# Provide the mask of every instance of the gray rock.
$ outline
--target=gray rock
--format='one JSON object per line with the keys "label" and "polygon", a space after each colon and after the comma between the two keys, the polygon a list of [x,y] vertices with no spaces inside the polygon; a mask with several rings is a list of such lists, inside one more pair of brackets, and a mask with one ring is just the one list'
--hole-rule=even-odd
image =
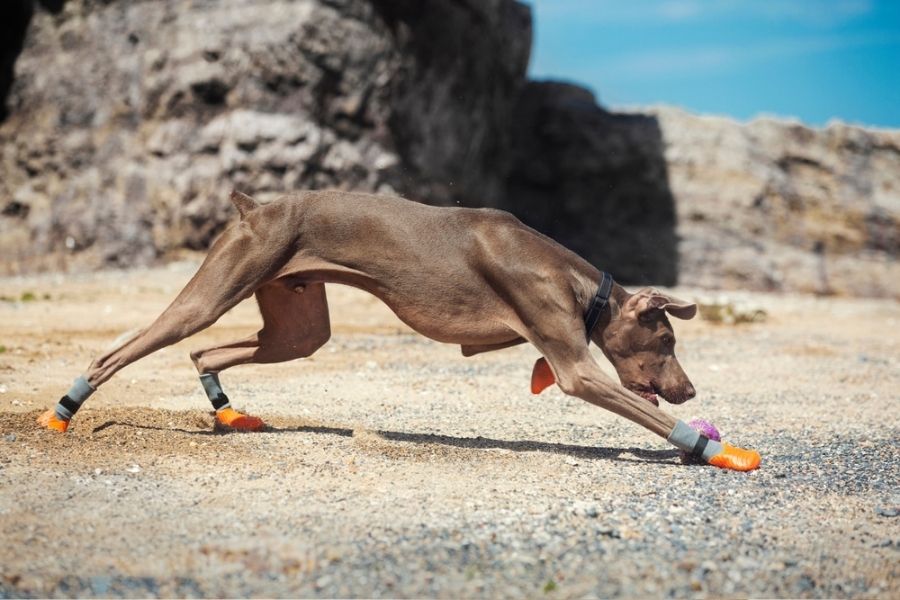
{"label": "gray rock", "polygon": [[900,251],[900,179],[900,131],[868,130],[834,121],[822,129],[812,129],[795,122],[761,118],[742,124],[728,118],[695,116],[673,108],[652,109],[665,142],[665,161],[668,181],[677,209],[680,284],[689,285],[897,297],[900,293],[900,267],[895,259]]}
{"label": "gray rock", "polygon": [[0,196],[14,200],[0,218],[0,270],[19,272],[62,262],[71,267],[145,264],[178,247],[204,249],[234,214],[226,196],[234,185],[266,200],[295,189],[337,187],[401,194],[438,204],[455,204],[459,199],[500,197],[505,169],[500,168],[515,96],[524,79],[530,48],[530,10],[514,0],[473,3],[439,0],[423,12],[416,3],[363,0],[297,2],[269,0],[249,6],[238,0],[199,5],[182,0],[153,3],[96,3],[70,0],[54,16],[40,9],[33,13],[25,45],[16,63],[17,80],[6,102],[13,110],[0,127]]}
{"label": "gray rock", "polygon": [[548,234],[602,268],[612,270],[617,280],[624,282],[653,281],[662,284],[674,284],[678,277],[678,259],[675,200],[668,186],[664,156],[664,138],[656,118],[650,115],[627,115],[612,113],[601,108],[588,90],[574,85],[551,82],[532,82],[525,87],[516,108],[516,127],[511,147],[512,163],[503,207],[509,209],[527,223]]}

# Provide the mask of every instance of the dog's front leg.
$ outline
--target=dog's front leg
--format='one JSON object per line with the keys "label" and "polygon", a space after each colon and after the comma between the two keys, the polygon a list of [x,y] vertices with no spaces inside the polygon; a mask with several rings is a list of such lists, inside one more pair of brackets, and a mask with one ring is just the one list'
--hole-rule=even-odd
{"label": "dog's front leg", "polygon": [[551,356],[547,357],[560,389],[565,393],[582,399],[626,418],[650,430],[663,438],[667,438],[677,424],[678,420],[661,409],[615,382],[603,372],[584,345],[584,351],[571,361],[560,361]]}
{"label": "dog's front leg", "polygon": [[604,373],[590,352],[579,323],[575,322],[561,331],[569,331],[570,335],[533,335],[533,342],[546,358],[559,386],[564,393],[577,397],[622,416],[650,430],[682,450],[693,453],[714,466],[742,471],[752,470],[759,466],[760,458],[758,453],[708,439],[646,400],[615,382]]}

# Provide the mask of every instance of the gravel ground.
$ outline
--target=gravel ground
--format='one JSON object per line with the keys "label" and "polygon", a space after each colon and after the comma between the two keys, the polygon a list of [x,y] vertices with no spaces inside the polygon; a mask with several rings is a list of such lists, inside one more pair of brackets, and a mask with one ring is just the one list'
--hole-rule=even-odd
{"label": "gravel ground", "polygon": [[0,597],[69,596],[620,597],[900,597],[900,506],[897,403],[900,384],[900,306],[896,302],[740,294],[737,298],[768,311],[766,322],[731,326],[704,321],[676,322],[681,362],[699,390],[698,399],[669,410],[681,418],[701,416],[715,422],[727,441],[762,451],[762,469],[746,474],[683,464],[665,442],[634,425],[553,389],[536,398],[527,391],[535,349],[522,347],[466,359],[457,350],[413,335],[375,300],[349,288],[330,288],[334,337],[314,358],[286,364],[234,368],[221,378],[235,404],[266,418],[272,427],[260,434],[217,433],[187,354],[189,349],[247,334],[258,324],[253,303],[243,303],[208,331],[128,367],[90,399],[65,437],[36,429],[33,420],[59,397],[93,357],[123,332],[149,323],[186,281],[197,263],[184,262],[166,268],[65,277],[0,278]]}

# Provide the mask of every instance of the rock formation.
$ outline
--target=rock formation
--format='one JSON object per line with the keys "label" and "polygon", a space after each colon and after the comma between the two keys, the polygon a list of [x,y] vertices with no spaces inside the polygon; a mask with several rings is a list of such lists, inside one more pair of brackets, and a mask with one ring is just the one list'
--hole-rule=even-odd
{"label": "rock formation", "polygon": [[743,124],[721,117],[699,117],[674,108],[652,109],[664,137],[670,189],[676,200],[680,257],[680,283],[698,286],[900,297],[900,149],[900,131],[870,130],[835,122],[822,129],[812,129],[795,122],[762,118]]}
{"label": "rock formation", "polygon": [[609,113],[597,105],[589,91],[569,85],[531,82],[523,90],[517,113],[520,125],[511,148],[512,163],[504,206],[625,281],[710,287],[855,295],[900,297],[900,131],[869,130],[836,122],[821,130],[796,123],[763,118],[744,124],[726,118],[697,116],[665,106],[632,113]]}
{"label": "rock formation", "polygon": [[441,0],[429,3],[365,0],[287,0],[196,2],[186,0],[128,1],[70,0],[56,16],[40,9],[33,17],[8,103],[11,113],[0,129],[0,194],[3,267],[7,271],[86,266],[143,264],[177,248],[205,248],[232,215],[226,196],[233,185],[265,199],[290,190],[317,187],[349,188],[401,194],[439,204],[499,201],[509,116],[525,76],[530,47],[530,14],[526,6],[510,0]]}
{"label": "rock formation", "polygon": [[601,108],[590,91],[572,85],[549,82],[531,82],[523,90],[516,111],[516,126],[510,150],[512,165],[507,178],[507,192],[501,206],[517,214],[523,221],[553,237],[613,274],[620,282],[674,284],[678,277],[678,253],[674,199],[669,189],[662,133],[653,115],[611,113]]}
{"label": "rock formation", "polygon": [[34,9],[30,0],[12,0],[3,8],[8,35],[0,49],[0,96],[10,112],[0,128],[0,272],[146,264],[185,248],[204,249],[233,216],[226,194],[234,185],[265,200],[294,189],[332,187],[394,193],[434,204],[503,207],[627,282],[899,296],[900,134],[836,124],[820,130],[761,118],[746,125],[665,108],[617,114],[600,107],[590,91],[568,84],[525,80],[531,37],[530,9],[515,0],[283,0],[196,2],[185,0],[44,0]]}

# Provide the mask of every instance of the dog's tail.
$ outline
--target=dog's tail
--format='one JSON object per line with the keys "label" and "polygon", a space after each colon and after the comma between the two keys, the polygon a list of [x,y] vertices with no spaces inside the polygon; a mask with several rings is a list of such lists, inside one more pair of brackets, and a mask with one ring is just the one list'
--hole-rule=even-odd
{"label": "dog's tail", "polygon": [[230,195],[230,199],[237,209],[242,220],[252,211],[259,207],[259,203],[249,196],[235,189],[233,189]]}

